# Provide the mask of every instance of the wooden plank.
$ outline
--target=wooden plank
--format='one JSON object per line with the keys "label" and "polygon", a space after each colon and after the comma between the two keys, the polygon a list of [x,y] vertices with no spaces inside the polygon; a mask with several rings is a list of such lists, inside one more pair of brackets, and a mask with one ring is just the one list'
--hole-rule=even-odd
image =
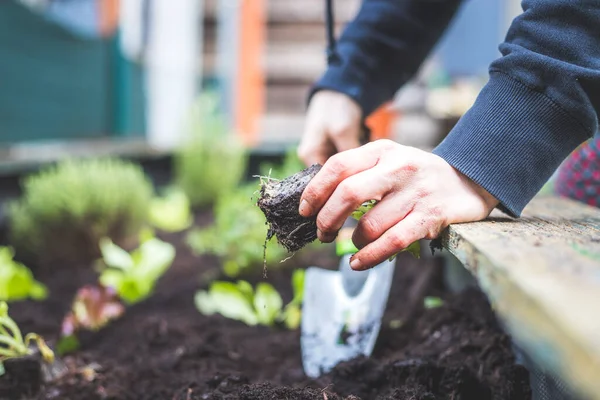
{"label": "wooden plank", "polygon": [[456,256],[477,279],[481,287],[487,294],[495,310],[515,340],[538,364],[555,372],[575,389],[592,399],[600,399],[600,210],[569,200],[552,197],[537,197],[527,206],[520,219],[514,219],[496,211],[484,222],[451,225],[443,236],[443,246]]}
{"label": "wooden plank", "polygon": [[300,114],[305,112],[307,104],[306,102],[308,93],[311,85],[302,83],[298,84],[281,84],[273,83],[267,87],[266,96],[267,96],[266,109],[266,113],[296,113]]}

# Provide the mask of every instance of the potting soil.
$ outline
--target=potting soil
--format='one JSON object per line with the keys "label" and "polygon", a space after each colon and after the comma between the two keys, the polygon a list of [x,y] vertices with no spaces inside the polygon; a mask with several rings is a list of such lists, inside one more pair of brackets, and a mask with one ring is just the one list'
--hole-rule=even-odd
{"label": "potting soil", "polygon": [[[125,315],[97,333],[81,335],[82,347],[76,354],[63,358],[72,370],[68,375],[44,387],[35,399],[86,400],[110,399],[115,400],[286,399],[396,399],[427,400],[442,399],[465,400],[530,400],[528,371],[515,363],[510,338],[501,331],[484,296],[473,289],[454,296],[443,289],[440,259],[415,259],[409,254],[400,254],[390,297],[379,339],[372,357],[353,360],[340,364],[331,373],[316,380],[307,379],[302,369],[298,330],[292,331],[283,328],[251,327],[218,315],[204,317],[194,308],[193,293],[209,284],[205,278],[219,270],[219,261],[212,257],[193,257],[183,243],[184,235],[168,235],[166,239],[177,244],[178,252],[174,264],[160,282],[153,297],[128,309]],[[50,287],[50,298],[42,302],[27,301],[11,304],[11,314],[26,332],[34,331],[45,336],[51,344],[55,343],[61,322],[79,285],[93,282],[96,276],[92,270],[68,265],[52,271],[45,270],[39,277]],[[286,263],[286,269],[271,269],[267,280],[278,288],[287,303],[292,297],[290,280],[292,268],[315,264],[335,268],[337,261],[329,247],[320,253],[299,255]],[[430,309],[423,308],[423,296],[439,296],[445,301],[441,307]],[[259,268],[254,277],[242,277],[254,283],[264,279]]]}

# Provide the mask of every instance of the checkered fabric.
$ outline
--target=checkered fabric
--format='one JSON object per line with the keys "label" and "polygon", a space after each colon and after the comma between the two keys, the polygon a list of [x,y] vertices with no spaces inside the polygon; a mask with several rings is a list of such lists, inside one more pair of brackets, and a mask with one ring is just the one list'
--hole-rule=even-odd
{"label": "checkered fabric", "polygon": [[600,138],[594,138],[579,146],[563,163],[559,169],[556,177],[555,186],[555,191],[558,195],[576,200],[596,207],[600,207]]}

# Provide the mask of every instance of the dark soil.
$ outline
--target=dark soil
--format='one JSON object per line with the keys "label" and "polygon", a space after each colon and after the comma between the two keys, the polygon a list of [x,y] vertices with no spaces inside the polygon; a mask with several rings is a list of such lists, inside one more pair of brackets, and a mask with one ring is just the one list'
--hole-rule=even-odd
{"label": "dark soil", "polygon": [[321,165],[316,164],[282,180],[267,180],[262,186],[257,204],[265,215],[269,229],[268,228],[267,240],[275,236],[278,242],[290,252],[298,251],[317,238],[316,216],[306,218],[300,215],[298,211],[301,196],[310,181],[320,169]]}
{"label": "dark soil", "polygon": [[[116,400],[287,399],[394,399],[513,400],[530,399],[528,372],[515,364],[510,339],[500,329],[484,296],[473,289],[454,296],[443,290],[440,260],[431,258],[416,260],[408,254],[399,255],[391,295],[377,346],[371,359],[362,358],[341,364],[329,374],[316,380],[307,379],[302,370],[299,331],[250,326],[218,316],[203,317],[193,306],[193,297],[196,290],[208,286],[203,277],[214,275],[219,262],[211,257],[195,257],[184,247],[181,235],[170,235],[166,238],[178,246],[175,264],[159,283],[155,295],[146,301],[130,308],[123,317],[98,333],[82,335],[82,351],[64,359],[71,371],[67,376],[42,388],[36,399],[85,400],[111,399]],[[39,276],[50,288],[52,298],[39,303],[29,301],[12,304],[10,312],[26,332],[34,331],[43,335],[54,345],[61,321],[78,286],[95,281],[93,270],[63,267],[52,274],[47,272]],[[298,253],[291,261],[297,266],[317,265],[332,268],[337,262],[329,246],[320,254]],[[267,279],[281,291],[285,301],[291,300],[290,269],[272,269]],[[423,308],[423,296],[441,296],[446,301],[441,308],[427,310]],[[261,270],[253,277],[244,277],[253,282],[262,280]],[[0,388],[7,378],[1,377]]]}

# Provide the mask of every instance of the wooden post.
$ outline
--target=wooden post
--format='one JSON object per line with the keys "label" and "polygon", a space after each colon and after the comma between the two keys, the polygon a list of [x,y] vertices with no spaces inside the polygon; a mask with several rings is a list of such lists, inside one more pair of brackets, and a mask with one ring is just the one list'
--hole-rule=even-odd
{"label": "wooden post", "polygon": [[265,94],[265,80],[262,62],[265,40],[266,21],[265,12],[266,5],[265,0],[241,0],[239,39],[239,54],[237,68],[237,82],[236,95],[234,100],[235,108],[235,128],[246,145],[255,145],[259,138],[260,118],[264,110]]}

